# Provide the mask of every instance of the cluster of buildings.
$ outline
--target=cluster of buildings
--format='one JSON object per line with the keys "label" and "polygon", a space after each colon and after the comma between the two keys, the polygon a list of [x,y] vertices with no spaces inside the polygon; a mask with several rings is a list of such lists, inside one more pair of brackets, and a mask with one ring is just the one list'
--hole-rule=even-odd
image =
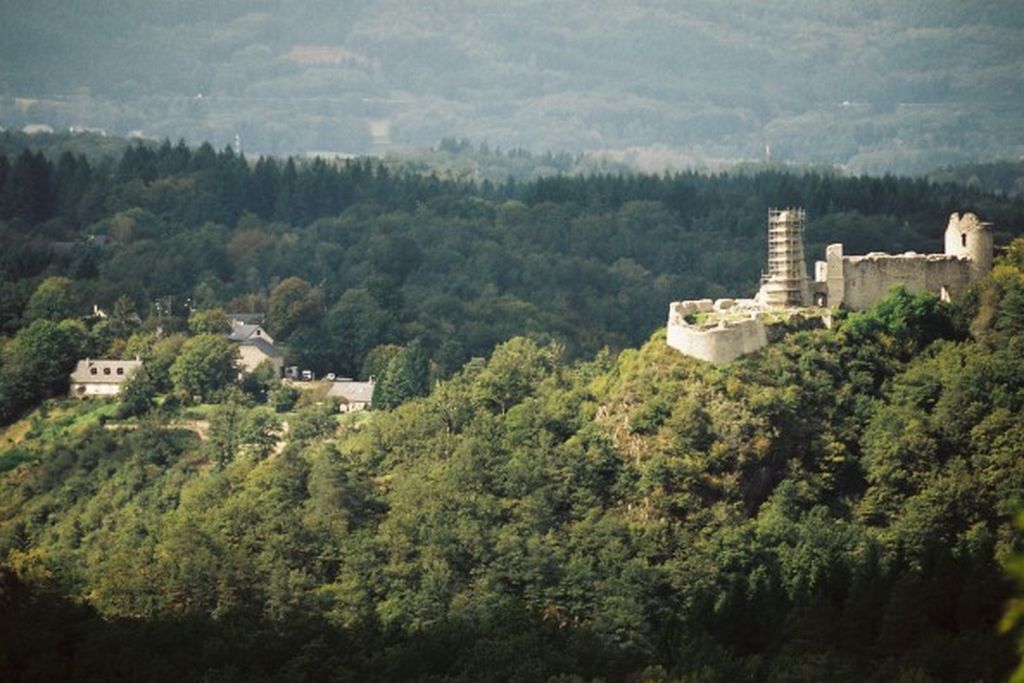
{"label": "cluster of buildings", "polygon": [[[296,366],[284,367],[284,354],[275,346],[273,337],[262,327],[262,316],[258,314],[230,314],[229,318],[231,326],[228,339],[238,345],[237,365],[240,375],[253,372],[266,361],[274,368],[276,376],[281,377],[299,387],[310,386],[316,378],[310,370],[301,370]],[[144,364],[140,359],[130,360],[93,359],[86,358],[78,362],[70,377],[70,396],[75,397],[114,397],[118,395],[122,387]],[[325,397],[338,405],[341,412],[355,412],[371,407],[375,384],[372,378],[365,382],[347,378],[338,378],[329,373],[323,380],[330,383]]]}
{"label": "cluster of buildings", "polygon": [[991,270],[994,247],[990,224],[980,221],[974,213],[951,214],[944,234],[945,252],[933,254],[873,252],[865,255],[846,255],[838,242],[827,247],[824,261],[816,261],[813,281],[808,277],[803,244],[806,215],[801,208],[770,209],[768,215],[768,259],[759,290],[753,299],[688,300],[670,303],[667,330],[667,344],[685,354],[714,363],[725,363],[762,348],[790,330],[831,325],[831,311],[841,306],[855,311],[869,308],[898,284],[913,293],[929,292],[947,301],[961,293]]}

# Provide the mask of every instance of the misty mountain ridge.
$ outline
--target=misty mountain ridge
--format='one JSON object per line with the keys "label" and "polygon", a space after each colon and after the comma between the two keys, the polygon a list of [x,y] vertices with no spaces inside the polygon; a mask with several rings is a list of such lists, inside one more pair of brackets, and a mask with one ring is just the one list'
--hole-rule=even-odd
{"label": "misty mountain ridge", "polygon": [[1016,119],[1021,106],[1024,13],[1012,2],[814,3],[803,1],[766,6],[747,0],[710,5],[657,2],[631,3],[433,2],[221,2],[215,6],[183,0],[147,7],[125,2],[45,2],[4,9],[0,37],[0,125],[13,129],[39,122],[58,129],[84,125],[123,135],[133,131],[152,137],[230,144],[237,134],[247,152],[281,154],[319,152],[378,154],[432,146],[445,137],[465,138],[496,147],[598,153],[644,168],[705,166],[723,162],[766,159],[836,164],[854,172],[919,172],[947,164],[1022,158],[1024,134]]}

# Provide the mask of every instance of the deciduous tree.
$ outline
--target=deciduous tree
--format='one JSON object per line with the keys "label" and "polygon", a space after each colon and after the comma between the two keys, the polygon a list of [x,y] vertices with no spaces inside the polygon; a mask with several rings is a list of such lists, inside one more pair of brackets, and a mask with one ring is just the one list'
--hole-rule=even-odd
{"label": "deciduous tree", "polygon": [[237,355],[237,347],[225,337],[218,335],[202,334],[185,341],[176,359],[170,367],[169,375],[174,387],[190,400],[209,401],[234,380],[237,374],[235,363]]}

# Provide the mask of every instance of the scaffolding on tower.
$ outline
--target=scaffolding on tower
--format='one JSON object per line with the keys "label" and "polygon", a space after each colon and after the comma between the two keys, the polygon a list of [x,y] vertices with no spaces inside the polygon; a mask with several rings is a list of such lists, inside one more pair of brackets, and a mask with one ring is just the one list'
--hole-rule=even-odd
{"label": "scaffolding on tower", "polygon": [[787,208],[785,209],[768,209],[768,255],[767,270],[762,273],[761,288],[758,297],[765,305],[772,307],[797,307],[810,305],[810,289],[804,254],[803,239],[805,220],[805,211],[800,208]]}

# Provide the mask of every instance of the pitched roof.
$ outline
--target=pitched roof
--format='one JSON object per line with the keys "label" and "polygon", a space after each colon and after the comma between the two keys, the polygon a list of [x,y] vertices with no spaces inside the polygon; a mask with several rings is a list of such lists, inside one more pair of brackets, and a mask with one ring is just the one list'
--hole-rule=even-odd
{"label": "pitched roof", "polygon": [[263,337],[264,334],[259,324],[252,324],[233,322],[229,338],[232,341],[244,341],[252,337]]}
{"label": "pitched roof", "polygon": [[103,360],[86,359],[79,360],[70,377],[71,383],[87,384],[119,384],[124,382],[134,374],[144,364],[139,360]]}
{"label": "pitched roof", "polygon": [[374,382],[370,381],[366,382],[353,381],[349,380],[342,380],[340,381],[334,381],[327,393],[327,398],[340,398],[345,400],[350,403],[371,403],[374,390]]}
{"label": "pitched roof", "polygon": [[283,354],[272,344],[262,337],[251,337],[241,341],[240,346],[251,346],[258,349],[267,356],[273,358],[284,358]]}

